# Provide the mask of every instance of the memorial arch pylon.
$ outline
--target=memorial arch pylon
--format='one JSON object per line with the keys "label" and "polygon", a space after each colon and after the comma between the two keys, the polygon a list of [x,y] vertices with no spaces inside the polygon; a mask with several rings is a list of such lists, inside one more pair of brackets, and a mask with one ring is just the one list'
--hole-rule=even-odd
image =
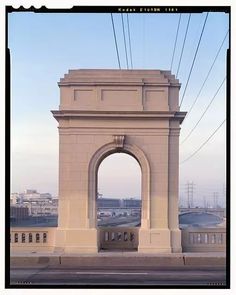
{"label": "memorial arch pylon", "polygon": [[96,223],[97,170],[102,160],[110,154],[116,152],[125,152],[136,158],[140,165],[142,173],[142,215],[141,226],[139,230],[139,241],[138,252],[162,253],[181,252],[181,233],[179,229],[178,218],[179,132],[181,123],[187,113],[179,111],[179,92],[180,84],[169,71],[151,70],[72,70],[59,81],[60,93],[60,105],[58,111],[51,111],[59,123],[59,217],[56,235],[55,250],[70,253],[91,253],[99,251],[99,234]]}

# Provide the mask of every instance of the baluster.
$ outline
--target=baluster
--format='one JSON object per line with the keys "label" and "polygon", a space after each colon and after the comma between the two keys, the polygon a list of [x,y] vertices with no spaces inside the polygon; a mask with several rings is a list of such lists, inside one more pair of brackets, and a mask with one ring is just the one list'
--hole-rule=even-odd
{"label": "baluster", "polygon": [[135,234],[131,232],[130,235],[130,240],[131,242],[134,241],[135,237]]}
{"label": "baluster", "polygon": [[203,244],[204,244],[204,233],[200,233],[200,243]]}
{"label": "baluster", "polygon": [[25,243],[25,233],[22,233],[21,238],[21,242],[24,243]]}
{"label": "baluster", "polygon": [[40,243],[40,237],[39,233],[36,233],[36,243]]}
{"label": "baluster", "polygon": [[128,241],[128,233],[126,232],[124,232],[124,241]]}
{"label": "baluster", "polygon": [[212,234],[211,239],[211,244],[215,244],[215,234]]}
{"label": "baluster", "polygon": [[193,233],[189,233],[189,242],[190,244],[194,244],[194,234]]}
{"label": "baluster", "polygon": [[193,243],[196,244],[197,242],[197,233],[193,233]]}
{"label": "baluster", "polygon": [[104,235],[106,243],[108,240],[109,242],[109,232],[105,231]]}
{"label": "baluster", "polygon": [[43,243],[46,243],[47,241],[47,233],[43,233]]}
{"label": "baluster", "polygon": [[201,234],[199,232],[197,235],[197,243],[199,244],[201,241]]}
{"label": "baluster", "polygon": [[122,234],[123,233],[119,232],[117,234],[117,240],[120,241],[122,240]]}
{"label": "baluster", "polygon": [[115,241],[115,233],[113,231],[111,234],[111,241]]}
{"label": "baluster", "polygon": [[217,233],[216,236],[217,234],[217,244],[222,244],[222,237],[221,233]]}
{"label": "baluster", "polygon": [[221,232],[221,244],[223,244],[223,234]]}
{"label": "baluster", "polygon": [[225,244],[226,244],[226,233],[222,233],[223,238],[222,239],[222,243]]}

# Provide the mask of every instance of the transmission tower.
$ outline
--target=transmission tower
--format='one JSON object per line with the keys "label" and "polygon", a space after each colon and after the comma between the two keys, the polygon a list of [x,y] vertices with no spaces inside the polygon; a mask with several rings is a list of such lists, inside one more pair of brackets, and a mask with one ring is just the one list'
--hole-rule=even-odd
{"label": "transmission tower", "polygon": [[213,192],[213,207],[216,208],[218,207],[218,196],[219,198],[218,192]]}
{"label": "transmission tower", "polygon": [[204,209],[208,208],[208,205],[205,194],[203,197],[203,205]]}
{"label": "transmission tower", "polygon": [[194,206],[194,198],[193,200],[195,185],[193,182],[187,182],[186,184],[187,200],[187,207],[189,208],[193,208]]}
{"label": "transmission tower", "polygon": [[225,184],[223,184],[222,199],[222,204],[225,209],[226,206],[226,188]]}

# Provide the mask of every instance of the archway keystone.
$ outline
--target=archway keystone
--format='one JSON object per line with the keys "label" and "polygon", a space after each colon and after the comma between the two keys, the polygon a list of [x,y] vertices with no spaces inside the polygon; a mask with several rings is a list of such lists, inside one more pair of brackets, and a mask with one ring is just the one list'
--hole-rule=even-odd
{"label": "archway keystone", "polygon": [[118,147],[123,148],[125,139],[125,135],[114,135],[114,141],[116,145],[117,149]]}
{"label": "archway keystone", "polygon": [[51,111],[59,123],[59,219],[56,239],[55,250],[73,253],[95,252],[99,251],[99,230],[96,225],[97,170],[102,160],[110,154],[117,152],[125,152],[136,158],[140,165],[142,173],[142,215],[141,226],[139,230],[139,240],[138,251],[160,253],[181,252],[181,235],[178,223],[178,187],[179,153],[179,137],[180,125],[186,113],[179,111],[178,95],[180,84],[169,71],[149,70],[72,70],[60,80],[59,85],[61,94],[59,111]]}

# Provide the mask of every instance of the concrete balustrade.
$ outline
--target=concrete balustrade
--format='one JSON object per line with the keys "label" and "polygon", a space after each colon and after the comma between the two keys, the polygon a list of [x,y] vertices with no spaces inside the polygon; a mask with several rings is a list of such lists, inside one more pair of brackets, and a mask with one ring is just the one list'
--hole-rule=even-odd
{"label": "concrete balustrade", "polygon": [[18,227],[16,228],[11,228],[10,231],[10,248],[12,252],[30,253],[35,252],[52,252],[54,251],[55,241],[55,236],[56,228],[44,227]]}
{"label": "concrete balustrade", "polygon": [[[39,253],[54,252],[55,248],[55,237],[57,228],[43,227],[19,227],[19,228],[10,228],[10,244],[12,253],[24,253],[41,252]],[[182,240],[182,248],[183,252],[224,252],[226,249],[226,228],[218,227],[220,228],[189,228],[181,230]],[[139,228],[131,227],[104,227],[99,229],[99,250],[105,249],[108,250],[112,249],[129,250],[137,250],[139,241]]]}
{"label": "concrete balustrade", "polygon": [[138,248],[138,238],[139,228],[125,227],[106,227],[102,228],[99,228],[100,236],[100,249],[118,249],[122,250],[133,249],[137,250]]}
{"label": "concrete balustrade", "polygon": [[226,228],[222,228],[221,227],[217,228],[190,228],[182,230],[182,246],[183,252],[218,252],[225,251],[226,249]]}

